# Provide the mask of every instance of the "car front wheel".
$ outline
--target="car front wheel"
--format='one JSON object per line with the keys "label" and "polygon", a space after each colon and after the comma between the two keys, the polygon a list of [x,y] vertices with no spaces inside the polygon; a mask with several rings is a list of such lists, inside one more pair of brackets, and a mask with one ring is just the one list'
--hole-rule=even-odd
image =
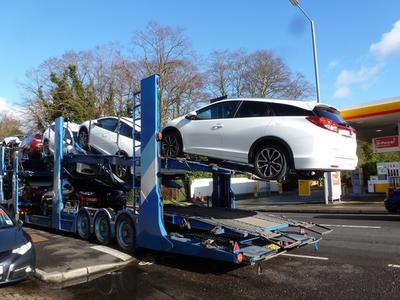
{"label": "car front wheel", "polygon": [[177,132],[172,131],[168,131],[163,134],[163,138],[161,144],[161,148],[162,154],[166,157],[177,157],[181,155],[183,150],[183,148],[181,140]]}
{"label": "car front wheel", "polygon": [[89,135],[86,129],[81,129],[78,134],[78,142],[80,146],[81,147],[85,150],[88,150],[89,139]]}
{"label": "car front wheel", "polygon": [[287,174],[288,168],[287,158],[285,152],[281,146],[275,145],[264,145],[259,148],[254,157],[254,164],[255,174],[261,178],[267,180],[279,180],[283,178]]}

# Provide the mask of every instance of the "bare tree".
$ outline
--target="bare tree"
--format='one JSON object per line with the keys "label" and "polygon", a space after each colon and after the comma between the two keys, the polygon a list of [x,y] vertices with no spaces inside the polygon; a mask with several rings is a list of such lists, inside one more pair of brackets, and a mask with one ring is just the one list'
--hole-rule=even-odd
{"label": "bare tree", "polygon": [[208,71],[208,85],[213,94],[219,96],[229,94],[234,97],[288,98],[291,99],[297,99],[310,96],[311,92],[310,84],[305,79],[303,75],[299,73],[293,77],[288,67],[281,58],[274,56],[272,52],[265,50],[258,51],[248,54],[243,49],[236,51],[230,51],[226,50],[222,52],[218,51],[212,53]]}
{"label": "bare tree", "polygon": [[87,117],[95,118],[103,115],[126,114],[126,106],[128,101],[132,96],[134,90],[138,88],[138,72],[136,64],[123,56],[119,46],[114,44],[103,46],[98,46],[93,50],[77,52],[71,51],[67,52],[58,58],[52,58],[45,61],[35,69],[30,70],[27,74],[27,81],[21,85],[25,91],[26,111],[26,116],[30,121],[34,123],[37,129],[42,129],[52,120],[47,120],[45,113],[53,102],[55,83],[52,79],[59,78],[63,78],[63,74],[70,66],[74,66],[76,77],[67,79],[70,84],[79,84],[80,93],[83,93],[88,100],[93,99],[95,107],[93,112],[87,112]]}
{"label": "bare tree", "polygon": [[11,136],[20,135],[23,133],[21,123],[19,120],[4,112],[0,112],[0,140],[2,140],[6,137]]}
{"label": "bare tree", "polygon": [[[143,78],[152,74],[160,74],[160,107],[162,122],[188,111],[193,103],[201,99],[204,82],[203,77],[196,66],[196,57],[192,48],[190,40],[184,34],[184,30],[179,28],[175,29],[167,26],[163,27],[154,22],[150,22],[144,31],[138,31],[133,38],[133,43],[139,51],[140,54],[138,63]],[[183,97],[185,97],[185,105],[182,106]]]}

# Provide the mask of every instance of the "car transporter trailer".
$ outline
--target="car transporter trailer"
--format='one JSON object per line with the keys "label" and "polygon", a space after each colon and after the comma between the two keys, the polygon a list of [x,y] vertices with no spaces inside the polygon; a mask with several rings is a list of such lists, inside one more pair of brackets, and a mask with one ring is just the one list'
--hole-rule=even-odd
{"label": "car transporter trailer", "polygon": [[[159,75],[153,75],[141,81],[141,92],[135,94],[133,104],[133,123],[140,118],[141,122],[140,144],[141,156],[128,158],[120,156],[88,155],[63,154],[63,140],[64,122],[62,116],[56,120],[55,137],[55,147],[53,172],[18,170],[18,155],[14,155],[14,166],[12,171],[13,191],[12,199],[4,199],[2,186],[0,190],[0,200],[13,211],[26,223],[74,233],[87,240],[93,234],[99,243],[108,244],[115,239],[120,249],[131,254],[138,247],[235,263],[255,263],[272,258],[292,249],[311,244],[317,245],[322,235],[332,230],[316,224],[298,221],[264,213],[235,208],[235,198],[230,185],[231,175],[237,171],[248,172],[248,166],[232,163],[226,164],[229,168],[216,164],[208,165],[197,161],[175,158],[161,158],[159,151],[160,134],[159,105]],[[133,204],[117,211],[110,208],[75,207],[63,199],[62,182],[66,175],[68,166],[79,164],[97,165],[117,186],[129,186],[133,196]],[[194,206],[164,205],[159,191],[163,176],[170,178],[175,174],[181,174],[189,170],[210,172],[213,176],[213,190],[210,207]],[[53,193],[51,215],[46,216],[34,213],[29,208],[29,200],[20,200],[18,183],[22,180],[28,183],[36,178],[50,178]],[[139,174],[138,178],[128,182],[123,182],[112,172],[111,165],[123,165],[131,167],[134,175]],[[1,148],[0,183],[3,183],[5,171],[4,147]],[[134,138],[132,147],[138,147]],[[136,99],[139,94],[141,99],[139,104]]]}

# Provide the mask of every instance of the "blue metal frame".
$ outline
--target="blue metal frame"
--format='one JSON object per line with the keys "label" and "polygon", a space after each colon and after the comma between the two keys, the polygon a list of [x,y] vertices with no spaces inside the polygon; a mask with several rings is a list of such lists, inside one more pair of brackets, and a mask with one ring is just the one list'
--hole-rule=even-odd
{"label": "blue metal frame", "polygon": [[141,81],[141,121],[146,120],[146,123],[141,125],[141,194],[138,223],[136,228],[137,236],[137,245],[146,248],[165,251],[170,249],[174,246],[167,237],[167,233],[164,226],[163,221],[162,203],[159,191],[159,180],[158,175],[160,170],[159,155],[159,148],[157,138],[157,134],[159,130],[160,119],[159,110],[159,75],[153,75]]}
{"label": "blue metal frame", "polygon": [[52,202],[52,228],[57,229],[61,229],[61,213],[63,209],[62,188],[62,174],[63,148],[64,126],[64,120],[61,116],[55,120],[55,132],[54,149],[55,147],[54,156],[53,195]]}
{"label": "blue metal frame", "polygon": [[18,154],[16,151],[14,155],[13,168],[13,172],[12,181],[13,191],[12,195],[14,208],[15,214],[15,218],[19,220],[19,167]]}
{"label": "blue metal frame", "polygon": [[5,147],[3,146],[1,146],[0,151],[0,204],[5,204],[4,193],[4,184],[5,166]]}

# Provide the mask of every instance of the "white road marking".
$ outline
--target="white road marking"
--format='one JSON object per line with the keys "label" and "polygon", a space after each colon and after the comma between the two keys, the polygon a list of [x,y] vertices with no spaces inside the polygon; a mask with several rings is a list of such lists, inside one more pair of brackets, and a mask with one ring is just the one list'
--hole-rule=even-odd
{"label": "white road marking", "polygon": [[300,255],[284,253],[284,254],[281,255],[284,256],[294,257],[303,258],[312,259],[321,260],[326,260],[330,259],[326,257],[310,256],[304,255]]}
{"label": "white road marking", "polygon": [[400,268],[400,265],[394,264],[388,264],[388,267],[399,268]]}
{"label": "white road marking", "polygon": [[124,261],[126,261],[132,258],[133,257],[129,255],[120,251],[104,246],[98,245],[94,246],[93,246],[90,248],[107,254],[108,254],[118,258]]}
{"label": "white road marking", "polygon": [[352,228],[357,228],[374,229],[379,229],[383,227],[379,226],[372,226],[356,225],[345,225],[329,224],[319,224],[319,225],[327,227],[335,227]]}

